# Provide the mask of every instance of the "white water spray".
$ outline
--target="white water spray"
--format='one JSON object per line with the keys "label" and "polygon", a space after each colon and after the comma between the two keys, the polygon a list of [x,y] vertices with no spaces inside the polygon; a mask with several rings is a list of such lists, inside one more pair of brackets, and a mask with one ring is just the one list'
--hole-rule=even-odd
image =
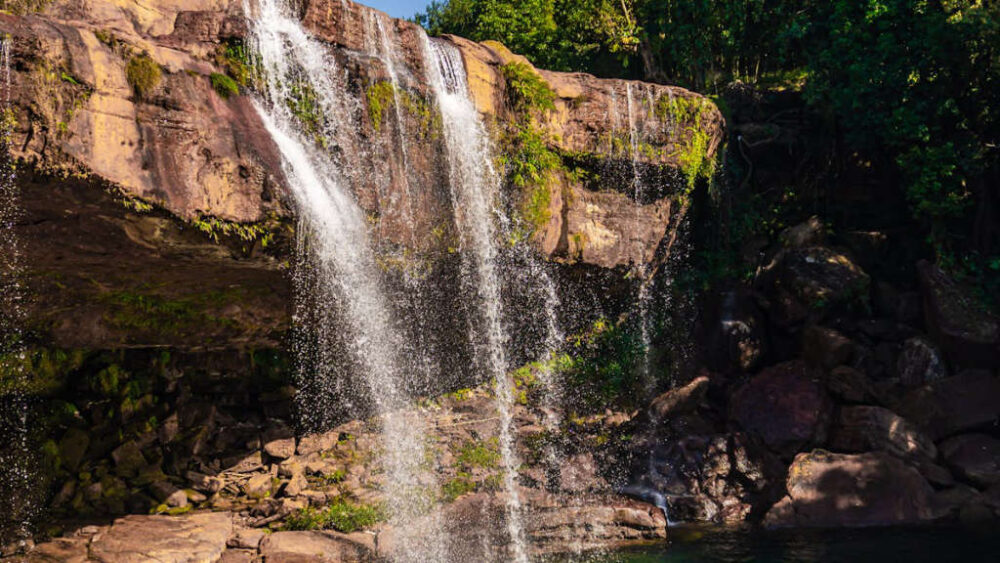
{"label": "white water spray", "polygon": [[503,215],[498,206],[500,180],[493,166],[488,135],[468,92],[466,74],[461,54],[455,46],[422,36],[429,81],[441,111],[450,169],[450,184],[456,223],[464,236],[463,244],[471,254],[486,339],[485,345],[490,375],[494,379],[500,422],[499,443],[506,497],[506,521],[512,559],[519,562],[528,561],[522,518],[522,508],[516,482],[518,462],[513,431],[513,417],[514,401],[512,385],[507,373],[509,365],[506,353],[507,337],[504,330],[495,221]]}
{"label": "white water spray", "polygon": [[[447,561],[448,543],[439,520],[432,515],[422,519],[419,531],[411,525],[428,510],[426,499],[434,494],[434,481],[422,464],[425,457],[425,423],[419,415],[405,412],[411,401],[404,386],[407,371],[399,354],[402,347],[370,243],[366,217],[347,188],[342,173],[326,153],[305,134],[287,102],[308,87],[327,120],[323,133],[329,138],[340,139],[355,127],[347,110],[357,104],[333,78],[341,74],[323,45],[308,35],[282,0],[260,0],[255,10],[246,4],[246,14],[253,14],[251,30],[265,75],[265,99],[256,100],[257,110],[283,157],[283,170],[296,201],[300,220],[300,236],[307,239],[299,248],[308,249],[312,296],[324,310],[311,316],[321,340],[345,332],[349,354],[365,382],[370,399],[381,418],[386,495],[396,536],[394,555],[398,561]],[[313,367],[328,373],[309,373],[302,376],[325,378],[335,375],[334,357],[311,361]],[[328,314],[336,307],[340,315]]]}

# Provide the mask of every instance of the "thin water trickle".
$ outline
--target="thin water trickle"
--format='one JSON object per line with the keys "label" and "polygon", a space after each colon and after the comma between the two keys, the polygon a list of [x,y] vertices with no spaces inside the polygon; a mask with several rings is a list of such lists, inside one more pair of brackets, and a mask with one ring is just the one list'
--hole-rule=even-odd
{"label": "thin water trickle", "polygon": [[[639,282],[638,296],[636,305],[638,309],[640,338],[642,347],[641,378],[645,386],[650,390],[656,385],[651,373],[651,303],[652,299],[650,282],[647,278],[648,271],[647,264],[641,262],[634,265],[634,270]],[[632,172],[632,185],[634,204],[634,210],[638,219],[646,192],[646,188],[642,175],[639,160],[639,151],[640,135],[638,130],[636,110],[632,84],[626,83],[626,101],[627,121],[629,129],[629,147]]]}
{"label": "thin water trickle", "polygon": [[[394,557],[400,561],[447,561],[448,542],[439,519],[428,512],[427,499],[436,495],[434,478],[424,466],[426,423],[419,411],[407,411],[413,401],[404,388],[408,371],[400,352],[403,343],[376,263],[365,215],[347,187],[341,170],[315,141],[304,133],[287,101],[308,87],[327,118],[322,133],[338,140],[356,128],[343,108],[357,107],[358,102],[347,94],[345,88],[330,78],[340,74],[324,45],[306,33],[283,0],[260,0],[254,9],[247,4],[251,33],[265,73],[265,95],[254,103],[283,158],[283,170],[296,202],[300,221],[300,250],[307,251],[308,282],[298,287],[312,292],[310,302],[321,309],[310,313],[319,348],[332,347],[335,336],[345,340],[347,352],[381,421],[382,449],[381,460],[385,473],[384,491],[395,534]],[[322,382],[336,379],[342,358],[310,358],[302,362],[311,372],[300,374],[300,379],[315,378]],[[310,393],[338,394],[339,387],[311,386]]]}
{"label": "thin water trickle", "polygon": [[4,512],[0,522],[6,522],[13,530],[0,530],[0,534],[13,533],[14,538],[23,540],[29,537],[38,508],[34,497],[37,492],[32,475],[31,461],[35,453],[29,444],[29,406],[27,388],[30,374],[24,366],[27,360],[23,329],[25,317],[24,302],[24,290],[21,283],[22,267],[22,252],[15,228],[22,212],[14,158],[12,154],[11,139],[15,122],[12,105],[11,58],[11,39],[3,36],[0,40],[0,133],[0,265],[0,410],[0,481],[0,489],[3,493],[2,505]]}
{"label": "thin water trickle", "polygon": [[500,421],[499,445],[506,501],[506,525],[510,540],[510,557],[517,562],[528,562],[526,541],[523,526],[523,510],[516,482],[516,475],[519,464],[513,430],[514,392],[508,375],[507,336],[504,329],[499,269],[501,265],[495,222],[502,214],[499,207],[499,191],[500,179],[492,163],[489,137],[468,92],[465,69],[461,53],[452,45],[421,35],[429,81],[441,112],[450,173],[450,186],[456,223],[463,236],[463,249],[470,255],[474,281],[485,334],[485,352],[490,377],[494,380]]}

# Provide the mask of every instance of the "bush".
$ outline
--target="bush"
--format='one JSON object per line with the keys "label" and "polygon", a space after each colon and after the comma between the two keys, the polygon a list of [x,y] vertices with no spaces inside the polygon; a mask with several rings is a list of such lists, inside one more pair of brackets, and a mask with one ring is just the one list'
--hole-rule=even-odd
{"label": "bush", "polygon": [[285,530],[306,530],[333,529],[345,533],[349,533],[374,526],[376,524],[385,520],[385,511],[380,507],[369,505],[359,505],[344,501],[339,501],[334,504],[320,509],[309,507],[302,509],[288,517],[285,522]]}
{"label": "bush", "polygon": [[210,77],[212,85],[215,90],[222,98],[227,99],[231,96],[239,95],[239,86],[236,81],[226,75],[219,73],[212,73]]}
{"label": "bush", "polygon": [[508,98],[516,111],[525,112],[555,109],[555,93],[545,80],[541,78],[535,70],[525,63],[514,62],[502,65],[501,69],[506,82]]}
{"label": "bush", "polygon": [[132,87],[138,97],[143,98],[150,94],[160,83],[162,76],[162,72],[161,68],[146,52],[141,55],[134,56],[127,62],[126,73],[126,77],[128,82]]}

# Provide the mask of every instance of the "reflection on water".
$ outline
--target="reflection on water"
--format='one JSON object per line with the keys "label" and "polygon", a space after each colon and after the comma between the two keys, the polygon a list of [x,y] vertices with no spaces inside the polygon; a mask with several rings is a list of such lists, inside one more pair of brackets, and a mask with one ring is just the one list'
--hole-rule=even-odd
{"label": "reflection on water", "polygon": [[806,562],[862,563],[867,561],[918,563],[1000,561],[1000,528],[994,527],[984,529],[940,527],[889,529],[757,531],[745,529],[722,529],[685,527],[670,529],[671,542],[629,549],[613,553],[572,560],[597,563],[708,562],[732,563],[757,562],[765,563]]}

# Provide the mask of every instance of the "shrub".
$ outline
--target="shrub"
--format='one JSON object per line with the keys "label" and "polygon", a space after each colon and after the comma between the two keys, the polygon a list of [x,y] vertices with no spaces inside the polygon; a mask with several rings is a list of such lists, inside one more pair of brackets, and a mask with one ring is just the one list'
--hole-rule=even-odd
{"label": "shrub", "polygon": [[555,93],[546,81],[530,66],[524,63],[512,62],[502,66],[501,70],[506,82],[508,99],[515,110],[519,112],[529,112],[555,109]]}
{"label": "shrub", "polygon": [[340,501],[321,509],[309,507],[300,510],[287,518],[284,527],[288,530],[305,530],[332,529],[345,533],[349,533],[371,527],[380,522],[385,520],[385,511],[380,507],[371,505],[355,504],[345,501]]}
{"label": "shrub", "polygon": [[126,69],[126,77],[128,82],[132,87],[137,95],[141,98],[145,97],[149,94],[157,87],[161,80],[162,76],[162,72],[161,68],[146,52],[140,55],[134,56],[128,61]]}
{"label": "shrub", "polygon": [[222,98],[227,99],[231,96],[239,95],[239,86],[236,81],[226,75],[219,73],[212,73],[210,77],[212,85],[215,90]]}

